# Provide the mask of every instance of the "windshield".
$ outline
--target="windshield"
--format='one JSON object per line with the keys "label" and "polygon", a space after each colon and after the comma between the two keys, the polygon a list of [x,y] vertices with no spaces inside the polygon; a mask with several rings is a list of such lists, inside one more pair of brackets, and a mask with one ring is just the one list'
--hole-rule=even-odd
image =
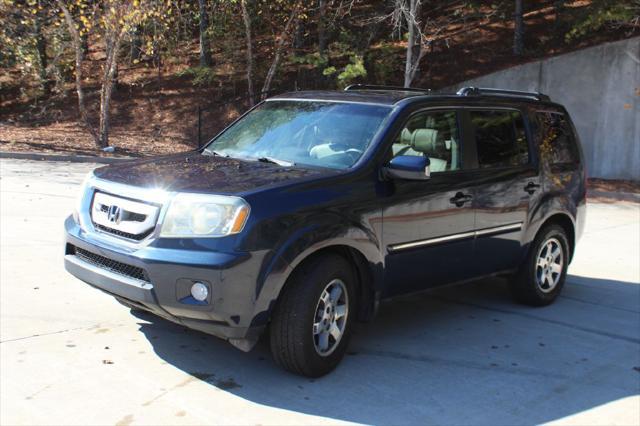
{"label": "windshield", "polygon": [[390,111],[390,107],[375,105],[314,101],[267,101],[245,116],[211,142],[205,149],[205,153],[289,165],[297,164],[342,169],[352,166],[363,154]]}

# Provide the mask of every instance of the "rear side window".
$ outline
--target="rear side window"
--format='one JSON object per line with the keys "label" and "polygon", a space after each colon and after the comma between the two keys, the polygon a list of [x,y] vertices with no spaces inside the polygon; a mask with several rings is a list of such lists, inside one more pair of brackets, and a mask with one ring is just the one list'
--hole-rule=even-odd
{"label": "rear side window", "polygon": [[571,127],[563,114],[548,112],[537,112],[536,115],[540,138],[540,154],[541,158],[551,164],[574,164],[579,162],[579,156]]}
{"label": "rear side window", "polygon": [[473,127],[477,148],[479,168],[484,168],[517,166],[527,164],[529,160],[529,152],[522,115],[517,111],[487,110],[470,111],[470,119]]}

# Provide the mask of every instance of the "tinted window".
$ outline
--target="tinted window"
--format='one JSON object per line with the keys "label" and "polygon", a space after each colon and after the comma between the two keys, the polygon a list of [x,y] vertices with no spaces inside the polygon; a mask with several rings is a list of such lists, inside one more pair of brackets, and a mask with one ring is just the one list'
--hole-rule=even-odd
{"label": "tinted window", "polygon": [[578,162],[579,157],[571,128],[564,115],[556,113],[544,112],[537,112],[537,123],[539,128],[540,140],[540,154],[542,159],[552,164],[573,163]]}
{"label": "tinted window", "polygon": [[253,110],[219,136],[206,147],[205,154],[217,153],[221,155],[246,159],[268,158],[290,162],[301,165],[314,165],[331,168],[343,169],[352,166],[362,155],[390,112],[390,108],[384,106],[317,101],[267,101]]}
{"label": "tinted window", "polygon": [[445,112],[420,112],[410,118],[394,142],[392,148],[394,157],[401,155],[428,156],[431,162],[430,169],[432,173],[445,171],[458,170],[461,164],[460,143],[458,134],[457,115],[453,110]]}
{"label": "tinted window", "polygon": [[481,111],[471,111],[470,116],[477,146],[479,168],[515,166],[527,164],[529,160],[528,148],[522,116],[518,111],[494,111],[485,110]]}

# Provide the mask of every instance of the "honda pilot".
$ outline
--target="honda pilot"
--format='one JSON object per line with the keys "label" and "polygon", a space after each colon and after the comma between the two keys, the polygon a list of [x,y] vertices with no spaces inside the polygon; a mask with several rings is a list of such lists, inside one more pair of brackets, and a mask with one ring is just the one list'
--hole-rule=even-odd
{"label": "honda pilot", "polygon": [[539,93],[467,87],[453,94],[438,94],[420,89],[357,85],[342,91],[293,92],[273,97],[255,106],[197,151],[109,165],[92,171],[84,182],[75,211],[66,221],[65,267],[72,275],[112,296],[133,310],[141,310],[223,339],[245,352],[251,350],[266,330],[274,360],[289,371],[313,378],[329,373],[343,359],[355,322],[372,320],[381,300],[412,292],[499,275],[507,276],[516,301],[537,306],[550,304],[559,296],[585,222],[585,167],[578,136],[565,108]]}

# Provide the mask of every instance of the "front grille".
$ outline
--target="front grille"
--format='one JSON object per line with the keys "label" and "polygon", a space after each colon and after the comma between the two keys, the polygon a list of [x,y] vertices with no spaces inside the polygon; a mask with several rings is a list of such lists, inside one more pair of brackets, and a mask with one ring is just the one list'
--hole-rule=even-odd
{"label": "front grille", "polygon": [[133,234],[121,231],[98,224],[94,222],[94,227],[98,230],[107,233],[112,234],[116,236],[128,239],[139,241],[145,238],[153,232],[153,228],[143,233],[139,234]]}
{"label": "front grille", "polygon": [[[138,222],[142,222],[146,219],[146,215],[141,214],[139,213],[131,212],[127,212],[126,216],[126,220]],[[100,211],[104,213],[108,213],[109,207],[105,205],[101,205],[103,206],[100,206]]]}
{"label": "front grille", "polygon": [[150,282],[150,281],[145,270],[141,268],[113,260],[103,256],[96,254],[75,246],[71,246],[70,253],[75,255],[84,261],[98,267],[120,275],[146,282]]}
{"label": "front grille", "polygon": [[91,221],[96,231],[112,235],[117,237],[134,241],[140,241],[150,236],[154,231],[161,206],[153,203],[114,195],[104,192],[98,190],[94,193],[91,208]]}

